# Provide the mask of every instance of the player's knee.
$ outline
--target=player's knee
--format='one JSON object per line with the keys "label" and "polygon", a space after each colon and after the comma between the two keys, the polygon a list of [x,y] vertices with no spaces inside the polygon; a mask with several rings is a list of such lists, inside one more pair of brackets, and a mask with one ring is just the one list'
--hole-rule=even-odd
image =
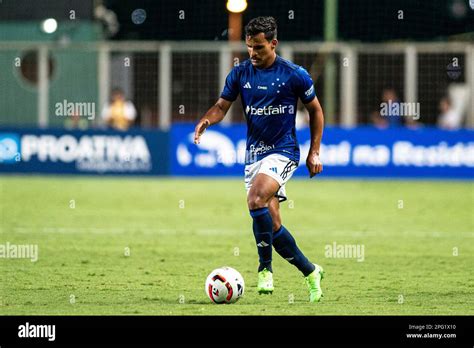
{"label": "player's knee", "polygon": [[248,208],[251,210],[262,208],[268,206],[268,203],[266,199],[262,196],[258,194],[249,194],[249,196],[247,198]]}

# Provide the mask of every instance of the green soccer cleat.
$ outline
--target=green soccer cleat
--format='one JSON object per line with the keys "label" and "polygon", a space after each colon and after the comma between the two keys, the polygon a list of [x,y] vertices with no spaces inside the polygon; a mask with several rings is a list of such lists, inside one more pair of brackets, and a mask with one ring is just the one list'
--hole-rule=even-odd
{"label": "green soccer cleat", "polygon": [[273,283],[273,279],[272,272],[271,272],[265,268],[266,269],[264,269],[258,273],[258,282],[257,289],[259,294],[272,294],[273,290],[274,290]]}
{"label": "green soccer cleat", "polygon": [[319,302],[321,298],[323,295],[321,288],[321,280],[322,280],[324,276],[324,272],[322,267],[316,264],[314,264],[316,268],[313,272],[306,277],[305,278],[306,283],[308,287],[310,295],[310,302]]}

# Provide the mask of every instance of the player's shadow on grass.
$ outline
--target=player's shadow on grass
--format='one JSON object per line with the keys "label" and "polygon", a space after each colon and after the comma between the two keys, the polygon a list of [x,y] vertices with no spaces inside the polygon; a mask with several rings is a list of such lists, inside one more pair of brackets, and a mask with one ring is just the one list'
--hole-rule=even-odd
{"label": "player's shadow on grass", "polygon": [[205,305],[211,304],[213,303],[209,300],[203,299],[202,300],[190,299],[189,300],[185,298],[180,301],[180,298],[173,299],[165,298],[144,298],[145,301],[163,304],[168,304],[172,305],[181,304],[186,304]]}
{"label": "player's shadow on grass", "polygon": [[204,305],[211,304],[213,303],[209,300],[190,300],[185,302],[188,304],[193,304]]}

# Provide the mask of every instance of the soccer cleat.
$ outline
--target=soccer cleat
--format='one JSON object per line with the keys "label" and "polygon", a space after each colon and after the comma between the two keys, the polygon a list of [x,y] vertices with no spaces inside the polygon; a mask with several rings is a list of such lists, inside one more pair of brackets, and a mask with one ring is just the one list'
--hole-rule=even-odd
{"label": "soccer cleat", "polygon": [[324,276],[324,272],[322,267],[316,264],[314,264],[316,268],[313,272],[306,277],[305,278],[306,283],[308,287],[310,295],[310,302],[319,302],[321,298],[323,295],[321,288],[321,280],[322,280]]}
{"label": "soccer cleat", "polygon": [[270,294],[272,293],[274,289],[273,284],[273,279],[272,272],[271,272],[265,268],[263,270],[258,273],[258,282],[257,289],[259,294]]}

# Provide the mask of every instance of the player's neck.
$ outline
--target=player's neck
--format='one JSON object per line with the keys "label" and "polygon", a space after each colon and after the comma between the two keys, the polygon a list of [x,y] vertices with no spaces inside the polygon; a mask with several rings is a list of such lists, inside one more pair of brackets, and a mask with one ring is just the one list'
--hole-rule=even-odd
{"label": "player's neck", "polygon": [[265,66],[260,68],[261,69],[266,69],[272,66],[276,60],[277,57],[276,52],[273,52],[273,56]]}

